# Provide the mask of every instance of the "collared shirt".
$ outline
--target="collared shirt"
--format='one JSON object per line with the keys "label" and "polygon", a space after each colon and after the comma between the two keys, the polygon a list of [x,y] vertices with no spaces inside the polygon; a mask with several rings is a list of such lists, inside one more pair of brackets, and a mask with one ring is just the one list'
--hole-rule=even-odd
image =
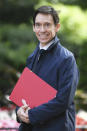
{"label": "collared shirt", "polygon": [[53,38],[52,42],[51,40],[47,45],[43,46],[42,47],[41,42],[39,46],[40,50],[42,49],[46,50],[50,47],[49,46],[53,44],[54,40]]}

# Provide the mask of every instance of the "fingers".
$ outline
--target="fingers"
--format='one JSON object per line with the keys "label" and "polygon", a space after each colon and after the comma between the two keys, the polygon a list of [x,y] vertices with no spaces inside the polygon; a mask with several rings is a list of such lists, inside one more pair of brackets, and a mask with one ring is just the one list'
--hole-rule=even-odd
{"label": "fingers", "polygon": [[17,112],[17,114],[19,118],[22,122],[29,123],[29,120],[27,112],[26,114],[22,107],[20,107],[20,108]]}
{"label": "fingers", "polygon": [[30,109],[29,104],[28,106],[25,99],[22,99],[23,107],[24,110],[28,109],[26,108]]}
{"label": "fingers", "polygon": [[26,100],[24,99],[22,99],[22,104],[25,106],[27,106]]}
{"label": "fingers", "polygon": [[21,106],[17,112],[17,114],[20,120],[26,123],[30,123],[29,122],[28,110],[30,110],[30,107],[29,107],[24,99],[22,99],[23,106]]}
{"label": "fingers", "polygon": [[26,123],[29,123],[28,113],[27,115],[24,111],[22,112],[21,113],[21,120]]}

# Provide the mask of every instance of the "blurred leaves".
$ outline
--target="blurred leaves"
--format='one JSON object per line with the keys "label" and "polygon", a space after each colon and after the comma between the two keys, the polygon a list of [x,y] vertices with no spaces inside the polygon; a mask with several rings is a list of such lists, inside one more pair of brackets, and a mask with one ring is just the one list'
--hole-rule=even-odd
{"label": "blurred leaves", "polygon": [[[77,104],[77,109],[84,107],[84,109],[87,109],[85,105],[87,105],[87,98],[85,97],[83,98],[85,92],[86,95],[87,91],[87,16],[87,12],[86,7],[87,1],[84,5],[84,1],[82,5],[80,4],[81,0],[70,0],[72,1],[64,0],[47,0],[43,1],[37,0],[8,0],[1,0],[0,3],[0,106],[3,106],[4,104],[8,105],[8,101],[6,101],[6,99],[5,95],[10,94],[15,84],[18,79],[18,73],[21,73],[26,64],[26,60],[27,58],[35,48],[36,46],[37,41],[32,28],[32,19],[31,19],[35,8],[36,8],[41,5],[49,5],[53,6],[56,10],[60,10],[59,17],[60,15],[60,22],[61,26],[59,32],[58,31],[58,36],[62,45],[63,45],[73,52],[77,61],[80,72],[80,80],[75,99]],[[80,102],[83,104],[78,104]]]}
{"label": "blurred leaves", "polygon": [[10,23],[19,24],[25,22],[30,23],[31,13],[35,12],[34,11],[34,6],[40,1],[36,0],[0,0],[0,21],[3,23]]}
{"label": "blurred leaves", "polygon": [[[71,7],[73,6],[68,6],[60,5],[60,10],[61,8],[60,13],[60,21],[61,27],[60,31],[63,35],[63,38],[69,41],[67,41],[68,43],[81,44],[87,40],[87,32],[86,34],[87,30],[86,22],[87,24],[87,19],[86,14],[87,16],[87,11],[83,11],[77,6],[75,6]],[[56,6],[53,6],[57,9],[58,9],[58,7],[56,8]]]}
{"label": "blurred leaves", "polygon": [[[0,30],[0,38],[2,42],[6,42],[7,44],[6,43],[7,47],[11,42],[12,43],[11,46],[11,48],[15,48],[15,49],[19,47],[20,47],[20,43],[22,46],[22,44],[26,44],[31,41],[32,41],[32,27],[30,26],[24,25],[26,24],[14,25],[6,25],[8,24],[4,25],[5,26],[1,25],[0,27],[1,29]],[[8,43],[9,41],[10,43]]]}
{"label": "blurred leaves", "polygon": [[73,5],[78,6],[84,10],[86,10],[87,8],[87,1],[86,0],[82,1],[84,0],[47,0],[47,1],[52,3],[53,4],[57,4],[61,3],[65,5],[72,5],[75,6]]}
{"label": "blurred leaves", "polygon": [[87,92],[86,92],[82,90],[77,90],[75,98],[76,99],[75,104],[76,102],[76,107],[77,111],[80,110],[84,110],[82,109],[87,110]]}
{"label": "blurred leaves", "polygon": [[[9,104],[8,103],[6,100],[5,95],[11,93],[12,90],[18,78],[17,75],[17,73],[22,71],[25,65],[27,57],[30,55],[36,46],[37,45],[33,43],[32,40],[34,37],[32,31],[32,27],[25,24],[15,25],[11,25],[5,24],[7,25],[0,25],[0,94],[6,94],[4,95],[0,95],[0,103],[2,107],[3,103],[5,104]],[[3,100],[2,98],[3,96]]]}

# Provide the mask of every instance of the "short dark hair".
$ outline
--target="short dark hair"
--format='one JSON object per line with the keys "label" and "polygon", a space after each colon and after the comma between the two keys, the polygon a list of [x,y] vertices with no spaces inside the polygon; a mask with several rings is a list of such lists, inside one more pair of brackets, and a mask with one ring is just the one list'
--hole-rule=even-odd
{"label": "short dark hair", "polygon": [[59,23],[59,18],[58,14],[56,10],[50,6],[42,6],[36,10],[33,16],[33,23],[35,26],[35,20],[38,13],[49,14],[51,14],[52,18],[53,16],[54,23],[55,25]]}

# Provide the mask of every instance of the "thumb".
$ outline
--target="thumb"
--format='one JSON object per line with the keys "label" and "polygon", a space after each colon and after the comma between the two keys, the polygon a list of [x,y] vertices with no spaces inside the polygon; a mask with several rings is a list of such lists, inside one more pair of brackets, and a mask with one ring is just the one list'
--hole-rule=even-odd
{"label": "thumb", "polygon": [[22,99],[22,103],[24,106],[28,106],[25,99]]}
{"label": "thumb", "polygon": [[23,107],[24,109],[28,109],[26,108],[31,109],[29,106],[29,104],[28,106],[25,99],[22,99]]}
{"label": "thumb", "polygon": [[22,99],[22,103],[23,105],[22,107],[25,111],[28,107],[28,106],[26,102],[26,100]]}

